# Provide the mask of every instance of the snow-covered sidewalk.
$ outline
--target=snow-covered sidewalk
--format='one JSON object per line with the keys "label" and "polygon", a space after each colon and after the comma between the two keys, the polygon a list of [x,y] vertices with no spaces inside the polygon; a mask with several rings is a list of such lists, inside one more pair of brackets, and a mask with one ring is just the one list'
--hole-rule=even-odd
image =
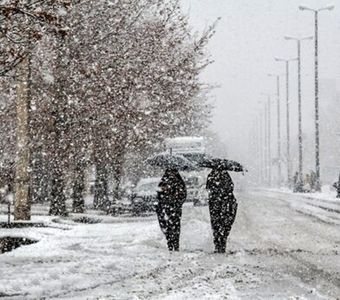
{"label": "snow-covered sidewalk", "polygon": [[[207,279],[215,275],[216,270],[205,265],[210,264],[206,257],[212,250],[212,244],[208,216],[203,210],[196,210],[194,214],[189,208],[183,219],[182,252],[169,254],[166,248],[164,238],[160,231],[155,217],[139,218],[135,221],[113,218],[111,224],[109,218],[104,219],[105,223],[88,225],[81,224],[67,225],[55,228],[48,228],[0,229],[0,236],[24,236],[40,241],[34,245],[24,246],[13,251],[0,256],[0,295],[6,295],[11,299],[63,298],[96,299],[103,297],[110,299],[135,299],[155,297],[162,299],[166,296],[185,295],[186,291],[181,289],[181,284],[187,285],[191,279],[189,295],[199,298],[211,288],[203,284]],[[226,278],[223,289],[211,292],[217,295],[233,295],[233,288]],[[45,219],[41,216],[39,220]]]}
{"label": "snow-covered sidewalk", "polygon": [[191,299],[334,299],[340,294],[339,257],[340,244],[339,227],[321,222],[295,211],[287,202],[271,196],[254,193],[239,195],[239,209],[237,219],[230,238],[227,255],[212,254],[213,249],[209,216],[207,207],[185,207],[183,214],[180,252],[171,254],[167,251],[164,238],[160,231],[155,217],[130,219],[107,217],[104,223],[87,225],[61,223],[58,228],[48,228],[0,229],[1,235],[20,235],[38,239],[38,243],[22,247],[10,252],[0,255],[0,295],[5,299]]}

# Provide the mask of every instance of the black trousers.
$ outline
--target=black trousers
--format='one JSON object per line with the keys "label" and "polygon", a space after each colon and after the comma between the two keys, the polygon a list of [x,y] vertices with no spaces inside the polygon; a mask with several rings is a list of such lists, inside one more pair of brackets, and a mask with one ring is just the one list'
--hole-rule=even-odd
{"label": "black trousers", "polygon": [[209,197],[209,209],[210,213],[211,225],[213,231],[213,235],[215,250],[220,253],[224,253],[226,249],[226,243],[237,213],[237,204],[236,199],[232,196],[233,197],[221,198]]}
{"label": "black trousers", "polygon": [[167,204],[158,203],[156,210],[160,227],[165,236],[167,240],[168,249],[171,251],[179,251],[180,230],[181,226],[182,206],[171,205]]}

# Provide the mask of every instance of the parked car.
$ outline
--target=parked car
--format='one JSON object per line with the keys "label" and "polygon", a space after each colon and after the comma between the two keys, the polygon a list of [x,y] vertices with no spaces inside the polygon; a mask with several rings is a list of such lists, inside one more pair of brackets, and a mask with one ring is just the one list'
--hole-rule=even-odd
{"label": "parked car", "polygon": [[142,213],[154,211],[158,201],[157,199],[158,185],[161,179],[162,178],[156,177],[150,178],[143,178],[139,181],[131,195],[131,205],[132,213],[136,215],[142,214]]}

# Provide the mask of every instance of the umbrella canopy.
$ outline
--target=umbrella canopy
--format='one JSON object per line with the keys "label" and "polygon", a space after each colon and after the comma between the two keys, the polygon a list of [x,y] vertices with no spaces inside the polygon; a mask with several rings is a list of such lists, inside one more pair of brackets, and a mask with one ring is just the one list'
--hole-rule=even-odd
{"label": "umbrella canopy", "polygon": [[165,169],[189,170],[193,170],[195,169],[195,165],[187,159],[184,157],[180,155],[174,155],[167,153],[159,153],[147,159],[146,162],[147,164]]}
{"label": "umbrella canopy", "polygon": [[205,153],[195,153],[187,152],[189,153],[185,153],[182,155],[196,166],[199,168],[201,167],[200,164],[207,160],[211,160],[213,157]]}
{"label": "umbrella canopy", "polygon": [[202,160],[199,164],[200,167],[211,168],[215,168],[226,169],[227,171],[242,172],[246,171],[243,166],[239,163],[235,161],[226,159],[213,158],[211,159],[206,159]]}

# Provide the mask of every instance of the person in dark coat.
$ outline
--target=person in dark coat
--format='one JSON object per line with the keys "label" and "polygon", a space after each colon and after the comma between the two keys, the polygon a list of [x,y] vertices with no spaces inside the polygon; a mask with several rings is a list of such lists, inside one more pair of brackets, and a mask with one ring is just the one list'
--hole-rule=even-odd
{"label": "person in dark coat", "polygon": [[158,203],[156,207],[156,211],[158,218],[160,227],[166,238],[169,251],[179,251],[180,227],[182,212],[182,206],[186,199],[187,193],[185,184],[182,178],[179,173],[177,169],[167,169],[161,180],[159,184]]}
{"label": "person in dark coat", "polygon": [[333,186],[336,190],[337,191],[337,195],[336,198],[340,198],[340,173],[339,176],[338,181],[333,184]]}
{"label": "person in dark coat", "polygon": [[225,253],[227,240],[236,216],[237,208],[237,203],[233,193],[234,185],[232,180],[228,172],[225,168],[218,167],[213,169],[209,175],[208,175],[206,187],[209,192],[209,201],[208,199],[211,222],[211,226],[213,231],[213,236],[215,248],[215,252],[220,253]]}

